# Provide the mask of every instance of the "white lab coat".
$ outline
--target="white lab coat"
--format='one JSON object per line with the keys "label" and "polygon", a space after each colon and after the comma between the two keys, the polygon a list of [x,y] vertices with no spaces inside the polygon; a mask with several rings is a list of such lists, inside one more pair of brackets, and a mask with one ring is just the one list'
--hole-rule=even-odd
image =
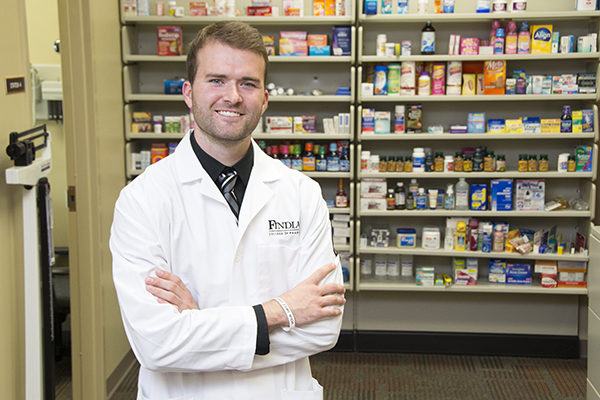
{"label": "white lab coat", "polygon": [[[264,357],[255,355],[257,324],[253,306],[267,301],[288,291],[325,263],[336,262],[339,267],[322,281],[342,283],[341,266],[333,250],[328,212],[318,184],[299,172],[290,170],[279,161],[270,159],[254,142],[254,164],[241,208],[238,225],[222,194],[199,162],[191,146],[188,132],[172,155],[153,165],[123,189],[116,204],[110,242],[113,259],[113,276],[126,333],[135,354],[141,365],[137,399],[159,400],[298,399],[322,399],[322,387],[312,378],[308,357],[335,346],[341,326],[341,317],[323,319],[285,332],[280,328],[270,333],[270,353]],[[180,277],[193,296],[200,309],[177,312],[173,306],[160,304],[146,290],[144,279],[159,268],[170,271]]]}

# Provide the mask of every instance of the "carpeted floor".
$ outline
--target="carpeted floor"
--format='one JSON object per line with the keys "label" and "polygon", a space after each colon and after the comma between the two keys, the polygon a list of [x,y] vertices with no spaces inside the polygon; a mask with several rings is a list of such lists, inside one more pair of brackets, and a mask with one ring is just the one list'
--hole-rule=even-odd
{"label": "carpeted floor", "polygon": [[[330,352],[311,357],[311,364],[315,378],[324,386],[324,400],[516,400],[586,400],[586,361],[581,359],[559,359],[434,355],[403,354],[343,353]],[[135,400],[138,368],[134,368],[124,379],[110,400]],[[57,384],[57,400],[71,400],[70,385]]]}

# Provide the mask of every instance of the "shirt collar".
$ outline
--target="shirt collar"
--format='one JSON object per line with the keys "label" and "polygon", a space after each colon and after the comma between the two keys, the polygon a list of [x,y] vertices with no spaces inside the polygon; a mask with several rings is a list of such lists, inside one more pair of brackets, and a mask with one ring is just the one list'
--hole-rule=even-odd
{"label": "shirt collar", "polygon": [[[192,130],[190,137],[192,148],[202,166],[210,176],[212,180],[216,182],[218,177],[226,166],[224,165],[204,151],[198,144]],[[244,185],[247,185],[254,162],[254,152],[253,147],[251,144],[245,156],[232,167],[237,171],[239,178],[243,180]]]}

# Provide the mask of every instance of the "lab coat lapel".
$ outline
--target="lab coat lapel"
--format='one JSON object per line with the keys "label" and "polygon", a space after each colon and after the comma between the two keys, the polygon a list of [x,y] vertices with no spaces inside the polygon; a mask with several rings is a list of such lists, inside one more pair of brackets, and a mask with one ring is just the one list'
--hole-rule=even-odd
{"label": "lab coat lapel", "polygon": [[272,188],[272,183],[280,179],[280,175],[276,168],[273,164],[273,160],[268,157],[258,146],[254,141],[251,142],[254,147],[254,164],[247,187],[240,213],[239,226],[240,230],[239,233],[241,238],[254,218],[273,196],[274,192]]}

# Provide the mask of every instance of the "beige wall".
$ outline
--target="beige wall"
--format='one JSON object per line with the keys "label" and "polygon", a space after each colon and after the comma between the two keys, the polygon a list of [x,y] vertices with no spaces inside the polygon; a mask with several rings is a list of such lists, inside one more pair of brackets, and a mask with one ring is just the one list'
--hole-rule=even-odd
{"label": "beige wall", "polygon": [[[56,0],[26,0],[27,26],[30,64],[35,65],[41,64],[48,65],[61,65],[60,54],[54,51],[53,46],[55,40],[59,38],[58,6]],[[66,178],[66,162],[64,125],[58,122],[41,119],[36,121],[36,125],[46,124],[52,136],[53,169],[48,176],[51,187],[51,194],[53,198],[54,234],[54,241],[56,247],[68,247],[68,211],[66,207],[65,194],[67,189]]]}
{"label": "beige wall", "polygon": [[[30,91],[28,67],[27,38],[24,3],[20,0],[5,0],[0,15],[0,36],[12,39],[0,41],[0,67],[0,77],[2,84],[0,91],[0,118],[2,128],[0,132],[0,170],[2,175],[0,181],[0,253],[2,263],[3,287],[0,291],[0,341],[0,385],[2,389],[1,397],[7,399],[24,399],[24,347],[23,292],[22,219],[21,196],[22,186],[5,184],[4,171],[13,165],[11,160],[6,156],[5,151],[8,141],[8,134],[12,131],[22,131],[31,127],[32,122],[30,102]],[[25,76],[27,89],[25,93],[7,95],[4,90],[6,77]]]}

